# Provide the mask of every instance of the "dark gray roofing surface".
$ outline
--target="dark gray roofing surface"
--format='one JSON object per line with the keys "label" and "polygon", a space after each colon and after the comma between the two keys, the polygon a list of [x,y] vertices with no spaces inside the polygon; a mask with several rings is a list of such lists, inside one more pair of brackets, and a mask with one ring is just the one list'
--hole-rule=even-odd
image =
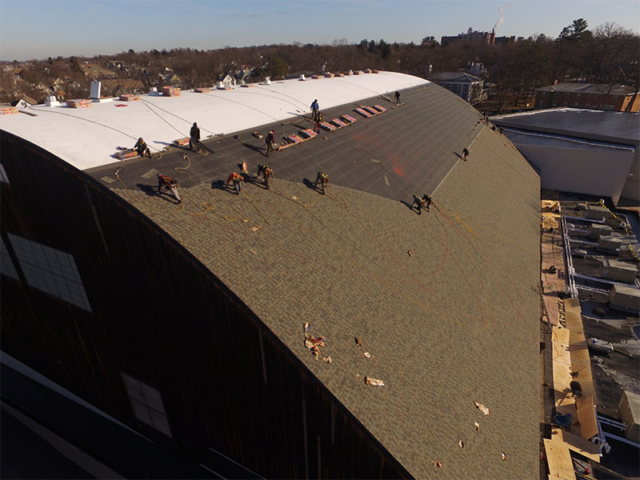
{"label": "dark gray roofing surface", "polygon": [[471,83],[481,81],[481,79],[477,77],[467,73],[463,72],[440,72],[431,75],[428,77],[430,81],[437,82],[462,82]]}
{"label": "dark gray roofing surface", "polygon": [[[539,410],[539,297],[535,290],[539,280],[539,177],[505,137],[482,126],[473,129],[479,115],[470,106],[440,87],[432,85],[401,92],[405,105],[369,119],[358,118],[357,124],[290,148],[268,159],[277,176],[270,191],[252,178],[258,163],[263,163],[262,142],[220,139],[207,143],[216,153],[207,156],[193,155],[189,166],[177,154],[125,164],[119,174],[122,183],[113,181],[113,167],[91,172],[93,176],[168,232],[238,295],[384,447],[416,478],[538,478]],[[316,360],[303,345],[302,324],[310,321],[312,334],[325,336],[332,364]],[[156,171],[179,178],[183,203],[176,206],[168,196],[154,194]],[[251,174],[240,197],[220,184],[241,160],[249,163]],[[413,193],[432,192],[437,206],[419,216],[407,207]],[[326,195],[321,195],[302,179],[313,180],[318,169],[328,172],[332,181]],[[364,376],[384,380],[385,387],[365,385]],[[284,126],[285,132],[310,124],[299,120]],[[471,154],[465,163],[455,154],[467,146]],[[474,400],[491,408],[491,416],[482,415]],[[392,105],[373,98],[364,104]],[[346,106],[335,113],[349,113],[354,106]],[[364,351],[371,353],[376,359],[365,359]],[[356,335],[365,347],[354,344]],[[250,140],[246,131],[239,138]]]}
{"label": "dark gray roofing surface", "polygon": [[636,92],[633,87],[622,85],[594,84],[580,83],[557,83],[559,84],[537,88],[536,91],[545,92],[579,93],[594,94],[617,95],[630,95]]}
{"label": "dark gray roofing surface", "polygon": [[577,109],[553,109],[491,117],[491,121],[499,126],[586,139],[628,145],[640,145],[640,113],[602,111]]}
{"label": "dark gray roofing surface", "polygon": [[[161,163],[145,161],[125,164],[127,171],[141,172],[149,170],[149,164],[172,168],[186,166],[181,154],[188,153],[194,167],[189,171],[194,180],[200,182],[226,179],[239,162],[246,161],[251,172],[255,171],[259,163],[267,163],[280,177],[299,182],[314,181],[318,170],[327,173],[333,183],[397,200],[412,199],[411,194],[431,193],[458,160],[463,148],[469,145],[480,129],[475,125],[480,117],[466,102],[434,84],[402,91],[401,99],[405,104],[397,107],[385,98],[377,97],[323,111],[323,119],[327,121],[346,113],[357,119],[356,123],[331,133],[322,130],[320,136],[280,152],[272,153],[269,159],[264,157],[265,140],[252,137],[253,130],[225,137],[203,141],[214,153],[205,157],[182,149],[163,155]],[[260,130],[264,136],[273,128],[278,139],[303,129],[314,128],[309,117],[297,117],[287,122],[267,125]],[[364,118],[353,110],[361,106],[382,105],[386,112],[371,118]],[[120,166],[119,162],[113,165],[89,170],[96,177],[102,177],[105,171],[111,171]],[[129,188],[135,187],[135,182],[122,178]]]}

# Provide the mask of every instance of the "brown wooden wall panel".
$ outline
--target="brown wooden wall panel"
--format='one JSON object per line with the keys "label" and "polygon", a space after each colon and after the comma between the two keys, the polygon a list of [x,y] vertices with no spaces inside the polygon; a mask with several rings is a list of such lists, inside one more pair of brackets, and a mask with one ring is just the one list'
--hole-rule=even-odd
{"label": "brown wooden wall panel", "polygon": [[[1,185],[1,235],[11,252],[8,232],[73,255],[92,308],[91,313],[36,290],[23,283],[2,276],[2,349],[114,417],[172,447],[196,462],[210,446],[266,477],[293,478],[393,478],[410,476],[402,467],[259,320],[244,304],[195,258],[131,206],[84,174],[46,151],[2,131],[2,162],[11,183]],[[135,420],[120,373],[122,371],[160,390],[173,437],[168,438]]]}

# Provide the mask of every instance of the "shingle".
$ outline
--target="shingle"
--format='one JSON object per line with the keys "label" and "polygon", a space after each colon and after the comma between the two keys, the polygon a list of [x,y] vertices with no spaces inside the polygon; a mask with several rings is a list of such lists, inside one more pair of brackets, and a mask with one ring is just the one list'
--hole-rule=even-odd
{"label": "shingle", "polygon": [[[128,188],[111,188],[180,242],[238,295],[357,419],[415,477],[537,478],[539,461],[538,348],[539,297],[532,288],[539,280],[539,177],[504,136],[476,124],[479,116],[468,104],[437,86],[402,91],[405,105],[280,152],[267,159],[277,177],[269,192],[258,183],[247,183],[240,197],[217,186],[244,159],[253,174],[265,159],[258,150],[264,143],[241,131],[239,137],[245,144],[227,137],[206,144],[215,152],[205,157],[194,155],[188,174],[178,173],[185,212],[149,197],[135,185],[153,162],[163,172],[183,165],[179,151],[156,160],[124,166],[119,175]],[[332,356],[332,365],[314,360],[302,342],[302,323],[311,322],[311,333],[329,338],[325,353]],[[436,207],[421,216],[407,208],[414,194],[433,193]],[[326,196],[322,196],[309,185],[320,169],[332,177]],[[285,134],[310,125],[306,120],[295,119],[281,126],[267,125]],[[211,223],[192,215],[204,201],[215,207],[205,214]],[[357,105],[349,105],[323,112],[326,119],[351,111]],[[485,418],[473,404],[476,399],[491,408],[492,415]],[[364,376],[382,379],[386,387],[366,386]],[[471,151],[468,161],[462,162],[457,155],[466,147]],[[443,471],[434,470],[432,460],[442,461]],[[384,100],[373,98],[361,104],[371,105]],[[364,349],[354,344],[355,335],[363,341]],[[376,360],[366,360],[364,350],[373,354]],[[462,451],[457,444],[461,439],[468,445]],[[98,180],[106,173],[92,172]],[[233,254],[234,265],[224,260]],[[510,461],[501,461],[503,450]]]}

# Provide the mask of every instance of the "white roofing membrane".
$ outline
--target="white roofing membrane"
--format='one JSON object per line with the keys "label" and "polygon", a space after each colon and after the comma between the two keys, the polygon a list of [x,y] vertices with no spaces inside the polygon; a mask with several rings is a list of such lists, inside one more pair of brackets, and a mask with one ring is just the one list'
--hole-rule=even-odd
{"label": "white roofing membrane", "polygon": [[[113,156],[119,146],[131,148],[139,137],[143,137],[153,152],[161,150],[176,139],[188,136],[192,123],[197,121],[203,141],[209,136],[232,133],[287,119],[310,111],[310,106],[314,99],[318,100],[321,110],[429,83],[421,78],[393,72],[381,72],[361,75],[318,79],[275,81],[268,85],[256,84],[251,88],[237,86],[230,90],[213,89],[209,94],[183,90],[179,97],[164,97],[160,94],[142,95],[141,100],[125,102],[119,100],[94,102],[91,107],[78,109],[64,106],[33,106],[26,109],[36,117],[24,114],[0,115],[0,129],[14,134],[42,147],[78,168],[82,170],[117,162]],[[352,113],[351,105],[344,113]]]}

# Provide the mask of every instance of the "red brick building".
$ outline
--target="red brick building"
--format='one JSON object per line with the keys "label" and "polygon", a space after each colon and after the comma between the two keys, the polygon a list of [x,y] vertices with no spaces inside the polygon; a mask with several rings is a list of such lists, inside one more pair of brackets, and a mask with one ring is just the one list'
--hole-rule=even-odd
{"label": "red brick building", "polygon": [[564,107],[619,111],[640,112],[640,102],[639,93],[633,87],[620,85],[573,83],[559,83],[551,86],[547,86],[536,89],[535,109],[544,109],[558,107]]}

